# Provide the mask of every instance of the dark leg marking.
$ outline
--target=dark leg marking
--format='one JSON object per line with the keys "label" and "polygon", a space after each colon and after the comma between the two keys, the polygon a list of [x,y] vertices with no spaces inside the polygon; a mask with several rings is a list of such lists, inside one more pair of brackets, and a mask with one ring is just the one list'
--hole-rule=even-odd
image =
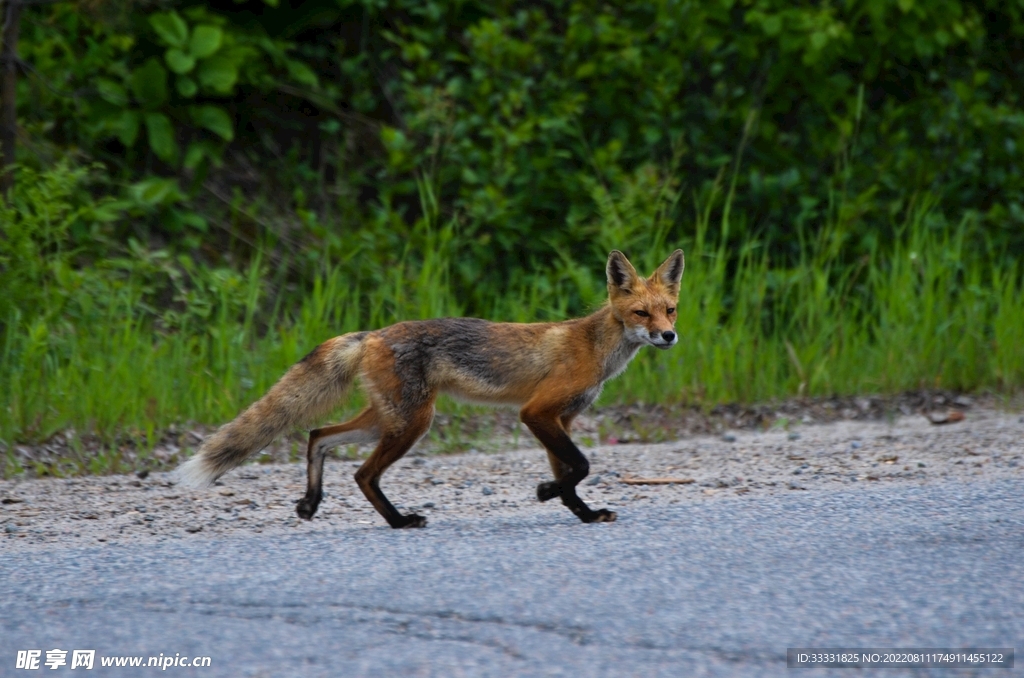
{"label": "dark leg marking", "polygon": [[355,480],[367,498],[393,529],[401,528],[424,527],[427,521],[426,517],[416,514],[402,515],[379,488],[379,479],[388,467],[403,456],[428,429],[433,417],[433,401],[424,408],[418,411],[412,416],[406,427],[400,430],[383,434],[374,452],[355,473]]}
{"label": "dark leg marking", "polygon": [[318,441],[321,436],[321,430],[315,429],[310,432],[307,448],[307,490],[305,496],[296,502],[296,511],[299,517],[310,521],[315,514],[323,498],[322,485],[322,475],[325,453]]}
{"label": "dark leg marking", "polygon": [[[548,450],[547,454],[554,477],[555,481],[559,481],[565,476],[570,473],[571,469],[569,465],[561,461],[555,454]],[[543,483],[538,486],[537,492],[539,500],[543,502],[556,497],[560,495],[560,491],[557,483]],[[559,419],[566,434],[569,435],[575,414],[563,414]]]}
{"label": "dark leg marking", "polygon": [[307,490],[305,496],[296,502],[296,512],[302,519],[311,520],[315,514],[323,498],[322,483],[324,461],[327,451],[344,442],[357,442],[373,438],[376,415],[371,408],[367,408],[353,419],[345,423],[311,431],[307,448]]}
{"label": "dark leg marking", "polygon": [[589,462],[557,422],[525,415],[521,418],[527,426],[557,460],[568,467],[569,471],[556,480],[542,483],[537,488],[538,499],[543,502],[560,495],[563,503],[584,523],[599,522],[612,522],[617,518],[616,513],[605,509],[592,510],[578,495],[575,487],[589,474]]}
{"label": "dark leg marking", "polygon": [[540,483],[537,487],[537,496],[539,501],[544,502],[557,497],[561,496],[562,492],[561,487],[558,481],[548,481]]}

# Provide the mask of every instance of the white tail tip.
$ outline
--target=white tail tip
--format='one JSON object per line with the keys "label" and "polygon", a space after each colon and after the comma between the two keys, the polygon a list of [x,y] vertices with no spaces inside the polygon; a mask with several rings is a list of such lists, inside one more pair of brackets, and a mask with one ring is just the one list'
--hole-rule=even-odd
{"label": "white tail tip", "polygon": [[205,463],[202,455],[198,454],[192,457],[180,465],[173,473],[179,484],[189,487],[200,489],[211,486],[216,479],[215,473],[208,469]]}

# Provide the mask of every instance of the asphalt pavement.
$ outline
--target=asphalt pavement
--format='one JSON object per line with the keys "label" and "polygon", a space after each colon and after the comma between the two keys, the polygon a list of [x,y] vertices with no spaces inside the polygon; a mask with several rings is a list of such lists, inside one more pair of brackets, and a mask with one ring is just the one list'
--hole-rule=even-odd
{"label": "asphalt pavement", "polygon": [[[786,647],[1024,647],[1024,493],[1013,479],[916,484],[866,484],[838,491],[797,491],[696,500],[663,507],[628,506],[615,523],[582,525],[560,506],[536,517],[439,518],[422,530],[391,530],[379,524],[350,524],[325,533],[256,534],[156,543],[14,549],[0,541],[0,675],[359,676],[706,676],[858,675],[855,669],[786,669]],[[209,667],[103,668],[103,657],[210,657]],[[1006,669],[890,670],[883,675],[1007,675]],[[95,649],[94,670],[70,669],[72,649]],[[18,650],[42,650],[39,670],[16,669]],[[50,649],[68,650],[67,664],[51,671],[43,663]]]}

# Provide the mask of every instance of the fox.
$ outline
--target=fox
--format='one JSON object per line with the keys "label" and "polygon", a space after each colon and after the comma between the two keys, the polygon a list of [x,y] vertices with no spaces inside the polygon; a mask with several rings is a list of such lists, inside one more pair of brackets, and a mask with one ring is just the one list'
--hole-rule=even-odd
{"label": "fox", "polygon": [[292,367],[265,395],[206,439],[197,453],[176,469],[180,484],[199,488],[207,486],[291,429],[312,424],[330,413],[357,382],[366,397],[367,406],[349,422],[312,429],[307,440],[307,493],[295,503],[298,516],[311,521],[323,498],[322,482],[325,454],[339,445],[376,443],[376,447],[353,475],[360,490],[391,528],[424,528],[427,517],[399,512],[380,489],[381,476],[428,432],[434,416],[436,399],[441,392],[469,402],[518,407],[520,419],[546,449],[554,479],[538,484],[535,495],[542,503],[557,498],[584,523],[614,522],[618,514],[605,508],[593,509],[578,496],[577,486],[589,473],[589,461],[569,436],[574,419],[597,399],[605,382],[621,374],[644,345],[666,350],[679,342],[675,327],[680,286],[685,264],[683,250],[677,249],[648,278],[642,278],[621,251],[611,250],[606,265],[608,300],[590,316],[558,322],[504,323],[472,318],[448,318],[400,322],[377,330],[348,333],[324,341]]}

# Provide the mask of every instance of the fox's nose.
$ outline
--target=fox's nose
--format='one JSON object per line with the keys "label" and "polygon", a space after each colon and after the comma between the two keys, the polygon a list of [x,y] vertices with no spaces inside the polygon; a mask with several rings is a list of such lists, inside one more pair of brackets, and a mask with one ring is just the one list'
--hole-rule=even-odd
{"label": "fox's nose", "polygon": [[672,342],[676,336],[674,332],[670,331],[664,331],[661,336],[665,342]]}

